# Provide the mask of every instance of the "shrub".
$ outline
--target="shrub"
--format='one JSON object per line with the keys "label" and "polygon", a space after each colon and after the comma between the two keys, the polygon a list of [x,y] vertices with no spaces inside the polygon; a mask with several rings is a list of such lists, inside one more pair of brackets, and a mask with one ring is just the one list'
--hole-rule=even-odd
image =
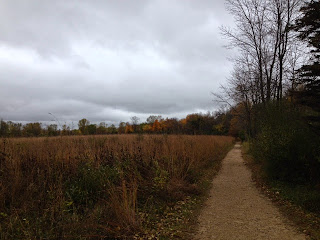
{"label": "shrub", "polygon": [[266,174],[270,179],[279,180],[296,183],[309,182],[317,182],[320,173],[319,150],[320,142],[319,137],[310,130],[307,125],[302,119],[299,111],[288,104],[283,105],[271,104],[262,112],[258,115],[257,126],[258,132],[256,137],[253,141],[252,148],[256,160],[261,161]]}

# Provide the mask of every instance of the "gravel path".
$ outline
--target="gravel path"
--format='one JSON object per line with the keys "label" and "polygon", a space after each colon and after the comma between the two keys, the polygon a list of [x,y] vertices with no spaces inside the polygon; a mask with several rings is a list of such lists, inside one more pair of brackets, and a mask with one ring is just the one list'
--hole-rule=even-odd
{"label": "gravel path", "polygon": [[262,239],[297,240],[306,239],[304,235],[297,232],[283,217],[275,206],[266,197],[259,193],[251,179],[251,173],[244,164],[239,144],[237,144],[228,154],[223,161],[222,169],[218,175],[213,181],[213,185],[210,192],[210,196],[204,206],[199,218],[199,228],[195,238],[200,240],[215,239],[243,239],[247,240],[252,239]]}

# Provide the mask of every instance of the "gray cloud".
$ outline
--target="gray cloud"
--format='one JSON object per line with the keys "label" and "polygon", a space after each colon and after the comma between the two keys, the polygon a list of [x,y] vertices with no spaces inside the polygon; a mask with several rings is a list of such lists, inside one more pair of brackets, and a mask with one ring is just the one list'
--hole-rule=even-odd
{"label": "gray cloud", "polygon": [[0,15],[0,118],[16,121],[51,121],[50,111],[63,121],[70,122],[85,117],[93,121],[104,121],[115,123],[129,120],[130,116],[136,115],[143,119],[152,114],[181,117],[188,112],[215,110],[210,92],[216,90],[229,74],[231,66],[227,59],[232,53],[223,48],[224,41],[219,34],[219,25],[233,25],[232,20],[225,10],[223,0],[215,1],[203,0],[199,1],[187,0],[149,0],[127,1],[112,0],[76,1],[24,0],[20,1],[6,0],[1,2]]}

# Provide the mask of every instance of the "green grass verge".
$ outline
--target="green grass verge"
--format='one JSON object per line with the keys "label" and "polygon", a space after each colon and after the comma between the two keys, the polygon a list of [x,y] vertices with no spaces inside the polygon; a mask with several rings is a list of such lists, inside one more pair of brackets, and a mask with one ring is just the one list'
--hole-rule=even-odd
{"label": "green grass verge", "polygon": [[284,216],[296,225],[299,230],[307,235],[309,240],[310,239],[320,240],[320,190],[316,186],[306,185],[296,185],[278,181],[273,181],[267,178],[265,173],[263,172],[261,162],[254,159],[250,153],[250,147],[248,141],[242,144],[242,153],[246,163],[252,172],[252,177],[258,188],[269,198],[274,202]]}

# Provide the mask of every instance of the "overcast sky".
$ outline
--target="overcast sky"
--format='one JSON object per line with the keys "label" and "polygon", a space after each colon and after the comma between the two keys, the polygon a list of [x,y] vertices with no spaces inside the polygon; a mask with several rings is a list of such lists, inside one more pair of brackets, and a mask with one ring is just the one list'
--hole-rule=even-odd
{"label": "overcast sky", "polygon": [[214,111],[217,107],[212,101],[211,92],[218,91],[219,85],[224,83],[230,74],[232,66],[228,59],[232,53],[223,47],[226,43],[220,34],[219,26],[223,25],[232,26],[232,17],[225,11],[224,0],[53,0],[0,0],[0,118],[13,121],[52,121],[51,112],[61,122],[77,121],[82,118],[86,118],[93,122],[119,123],[121,121],[129,121],[130,117],[137,116],[143,121],[150,115],[161,115],[165,117],[184,117],[187,113]]}

